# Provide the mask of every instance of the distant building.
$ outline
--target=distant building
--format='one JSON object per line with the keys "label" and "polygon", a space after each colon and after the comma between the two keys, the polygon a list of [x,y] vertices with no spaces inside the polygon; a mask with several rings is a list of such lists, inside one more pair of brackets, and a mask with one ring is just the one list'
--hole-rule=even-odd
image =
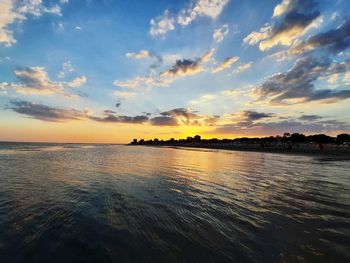
{"label": "distant building", "polygon": [[201,141],[201,136],[199,135],[195,135],[194,137],[194,141],[198,142]]}
{"label": "distant building", "polygon": [[133,139],[133,143],[132,141],[133,144],[137,144],[138,140],[137,139]]}
{"label": "distant building", "polygon": [[187,139],[188,142],[190,142],[194,141],[194,138],[190,136],[188,136]]}

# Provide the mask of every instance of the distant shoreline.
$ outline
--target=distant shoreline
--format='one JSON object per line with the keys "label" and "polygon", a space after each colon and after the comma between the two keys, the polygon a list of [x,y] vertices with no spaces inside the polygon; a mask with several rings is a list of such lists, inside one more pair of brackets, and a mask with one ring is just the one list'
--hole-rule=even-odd
{"label": "distant shoreline", "polygon": [[[330,157],[338,159],[350,160],[350,149],[343,147],[331,147],[326,144],[322,150],[316,146],[312,146],[304,144],[295,145],[290,149],[274,146],[263,147],[259,145],[255,144],[245,144],[229,145],[224,143],[222,144],[218,143],[208,144],[200,144],[193,143],[189,144],[160,145],[152,144],[154,145],[140,145],[143,146],[147,146],[161,148],[173,148],[177,149],[186,148],[197,148],[206,149],[225,150],[236,151],[255,152],[270,153],[285,154],[304,155],[309,156]],[[139,144],[134,146],[140,146]]]}

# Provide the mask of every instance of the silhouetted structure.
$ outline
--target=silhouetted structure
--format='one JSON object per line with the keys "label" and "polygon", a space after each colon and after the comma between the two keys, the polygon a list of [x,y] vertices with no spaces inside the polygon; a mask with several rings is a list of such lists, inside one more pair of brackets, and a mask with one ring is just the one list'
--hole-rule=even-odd
{"label": "silhouetted structure", "polygon": [[177,145],[181,146],[192,145],[225,144],[229,145],[250,144],[256,144],[264,147],[279,146],[286,149],[293,147],[297,147],[301,144],[318,145],[321,149],[321,145],[326,144],[330,144],[343,145],[348,146],[350,142],[350,134],[341,134],[336,137],[332,137],[324,134],[309,135],[307,136],[303,134],[297,133],[284,133],[283,136],[277,135],[278,136],[261,137],[257,137],[251,138],[245,137],[233,139],[219,139],[215,138],[209,139],[202,139],[200,135],[196,135],[193,137],[189,136],[185,139],[174,140],[176,139],[172,138],[169,140],[161,140],[157,139],[151,140],[145,140],[143,139],[139,140],[135,139],[129,144],[134,145],[159,145],[170,146]]}
{"label": "silhouetted structure", "polygon": [[194,138],[195,143],[196,142],[200,142],[201,140],[201,136],[199,135],[195,135]]}
{"label": "silhouetted structure", "polygon": [[339,134],[338,136],[337,134],[336,140],[337,144],[350,143],[350,135],[348,134]]}

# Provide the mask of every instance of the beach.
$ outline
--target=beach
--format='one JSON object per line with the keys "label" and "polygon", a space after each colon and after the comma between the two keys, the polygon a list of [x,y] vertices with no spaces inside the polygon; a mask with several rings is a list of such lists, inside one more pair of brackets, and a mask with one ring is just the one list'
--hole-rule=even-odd
{"label": "beach", "polygon": [[239,144],[217,143],[178,143],[180,144],[158,145],[148,145],[155,147],[191,148],[216,149],[235,151],[261,152],[266,153],[291,154],[299,155],[316,156],[327,157],[339,159],[350,160],[350,148],[348,147],[333,145],[324,145],[321,150],[318,145],[298,144],[291,147],[281,146],[266,146],[264,147],[259,144]]}

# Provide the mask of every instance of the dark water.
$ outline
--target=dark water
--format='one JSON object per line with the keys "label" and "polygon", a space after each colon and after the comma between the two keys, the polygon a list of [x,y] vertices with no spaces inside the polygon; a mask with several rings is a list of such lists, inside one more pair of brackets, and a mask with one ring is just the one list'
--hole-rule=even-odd
{"label": "dark water", "polygon": [[261,153],[149,148],[148,147],[20,144],[0,144],[0,262],[297,262],[350,262],[350,161],[322,160],[310,157]]}

